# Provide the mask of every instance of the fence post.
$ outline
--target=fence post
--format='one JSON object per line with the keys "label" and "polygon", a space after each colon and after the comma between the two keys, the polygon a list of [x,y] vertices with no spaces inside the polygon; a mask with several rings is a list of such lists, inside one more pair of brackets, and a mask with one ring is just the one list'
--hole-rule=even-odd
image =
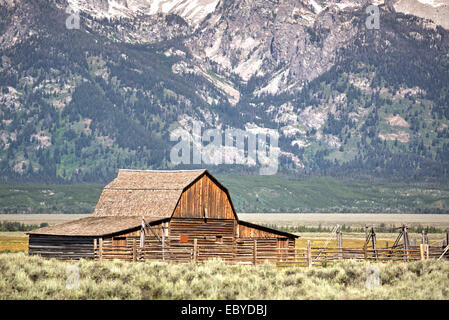
{"label": "fence post", "polygon": [[103,255],[103,238],[99,238],[99,260],[102,261]]}
{"label": "fence post", "polygon": [[342,233],[340,229],[337,232],[337,239],[338,255],[338,259],[341,260],[342,260],[343,256],[342,247]]}
{"label": "fence post", "polygon": [[448,246],[449,244],[449,228],[447,228],[446,231],[446,246]]}
{"label": "fence post", "polygon": [[197,262],[198,251],[198,247],[197,240],[195,237],[194,241],[193,254],[194,261]]}
{"label": "fence post", "polygon": [[96,260],[97,250],[97,240],[95,237],[93,240],[93,256],[94,260]]}
{"label": "fence post", "polygon": [[133,238],[133,260],[134,262],[137,261],[137,249],[136,240],[137,239]]}
{"label": "fence post", "polygon": [[405,223],[403,226],[403,239],[404,245],[405,257],[404,257],[407,262],[409,261],[409,245],[410,247],[408,232],[408,227]]}
{"label": "fence post", "polygon": [[253,264],[255,265],[257,262],[257,240],[254,239],[253,242]]}
{"label": "fence post", "polygon": [[420,244],[420,250],[421,260],[424,260],[425,259],[424,252],[424,244]]}
{"label": "fence post", "polygon": [[427,244],[425,245],[426,251],[426,259],[429,259],[429,244]]}
{"label": "fence post", "polygon": [[312,266],[312,262],[311,245],[311,241],[309,240],[307,240],[307,256],[308,266],[309,268]]}
{"label": "fence post", "polygon": [[367,244],[365,243],[363,247],[364,255],[364,260],[367,260]]}
{"label": "fence post", "polygon": [[371,235],[372,247],[374,251],[374,255],[376,260],[378,259],[377,248],[377,241],[376,234],[374,228],[374,224],[371,229]]}
{"label": "fence post", "polygon": [[161,228],[162,245],[162,260],[165,261],[165,231],[163,225]]}

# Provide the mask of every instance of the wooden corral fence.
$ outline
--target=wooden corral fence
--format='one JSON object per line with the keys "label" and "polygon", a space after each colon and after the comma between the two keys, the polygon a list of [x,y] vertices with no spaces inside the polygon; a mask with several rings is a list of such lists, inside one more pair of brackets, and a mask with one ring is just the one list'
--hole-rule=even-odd
{"label": "wooden corral fence", "polygon": [[236,240],[236,246],[228,245],[215,245],[207,241],[196,239],[189,243],[177,243],[173,240],[173,245],[169,246],[162,243],[154,237],[145,237],[144,246],[140,247],[139,237],[128,237],[122,245],[113,244],[111,240],[104,240],[94,241],[94,259],[99,260],[107,260],[118,259],[130,261],[155,261],[178,262],[204,262],[212,258],[219,258],[229,264],[258,264],[268,261],[276,264],[281,267],[294,266],[312,267],[350,259],[362,261],[391,262],[405,262],[430,259],[449,259],[449,247],[444,248],[423,244],[406,248],[399,246],[392,248],[370,248],[366,246],[361,248],[325,247],[311,247],[309,240],[307,248],[276,248],[269,242],[273,239],[258,239],[244,238]]}
{"label": "wooden corral fence", "polygon": [[172,262],[204,262],[210,259],[217,258],[222,259],[225,263],[234,264],[252,264],[261,263],[265,261],[275,262],[294,261],[296,253],[295,249],[275,248],[276,239],[263,238],[259,239],[245,238],[236,239],[236,245],[233,244],[232,239],[222,238],[223,242],[217,243],[203,239],[193,239],[189,242],[179,243],[179,237],[166,237],[164,242],[159,241],[156,237],[147,236],[144,241],[144,245],[140,247],[140,237],[128,237],[120,244],[115,244],[112,239],[102,240],[104,239],[94,240],[94,260],[110,260],[117,259],[129,261],[143,261],[152,260]]}
{"label": "wooden corral fence", "polygon": [[[172,262],[203,262],[213,258],[221,258],[225,263],[234,264],[258,264],[267,261],[275,263],[279,266],[305,266],[310,267],[349,259],[382,262],[405,262],[430,259],[449,259],[449,246],[446,238],[445,247],[429,245],[427,236],[423,233],[421,245],[411,245],[408,237],[407,226],[403,225],[397,238],[392,247],[382,248],[377,248],[374,227],[366,233],[366,242],[362,248],[345,248],[342,244],[342,233],[337,225],[323,247],[312,247],[309,240],[306,248],[279,248],[275,238],[241,238],[235,239],[230,236],[224,236],[218,239],[214,236],[203,236],[198,238],[188,237],[184,239],[177,236],[167,236],[162,232],[160,237],[155,234],[145,236],[142,240],[136,236],[129,236],[115,243],[113,239],[94,239],[93,248],[93,258],[97,260],[105,260],[118,259],[132,261],[143,261],[152,260]],[[45,253],[45,239],[32,244],[37,247],[41,245],[42,253]],[[74,248],[74,252],[84,250],[87,254],[91,246],[87,243],[81,248]],[[337,247],[327,247],[334,234],[337,238]]]}
{"label": "wooden corral fence", "polygon": [[[442,241],[442,246],[430,246],[427,236],[423,230],[420,246],[415,243],[411,246],[408,232],[408,228],[405,223],[401,228],[398,236],[392,247],[382,248],[377,248],[376,234],[373,226],[370,231],[366,226],[366,240],[363,248],[345,248],[342,244],[342,233],[338,224],[334,229],[322,248],[311,247],[310,240],[307,244],[307,248],[295,248],[294,259],[286,261],[278,262],[278,266],[294,266],[292,265],[305,266],[322,265],[333,262],[349,259],[370,261],[383,262],[405,262],[430,259],[442,259],[449,260],[449,228],[446,232],[446,239]],[[336,237],[337,247],[327,247],[334,235]]]}
{"label": "wooden corral fence", "polygon": [[449,261],[449,250],[445,251],[440,247],[431,247],[427,245],[422,245],[417,248],[410,248],[406,250],[403,248],[385,248],[379,249],[365,248],[352,248],[330,247],[325,248],[315,247],[289,249],[295,251],[294,259],[289,259],[286,261],[277,262],[278,266],[306,266],[310,267],[316,265],[321,266],[326,264],[350,259],[362,261],[389,262],[406,262],[430,259],[438,259],[443,258]]}

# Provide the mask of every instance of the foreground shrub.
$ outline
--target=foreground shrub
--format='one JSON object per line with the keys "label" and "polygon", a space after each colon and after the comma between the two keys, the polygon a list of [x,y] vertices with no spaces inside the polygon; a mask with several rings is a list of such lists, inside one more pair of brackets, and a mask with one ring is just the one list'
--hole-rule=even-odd
{"label": "foreground shrub", "polygon": [[[203,264],[171,264],[159,262],[150,262],[136,263],[120,261],[96,261],[86,260],[67,262],[30,256],[24,253],[0,253],[0,299],[224,299],[228,300],[237,299],[449,299],[449,262],[432,260],[407,263],[370,264],[365,262],[346,261],[329,265],[325,268],[319,267],[309,269],[292,267],[281,269],[272,264],[263,264],[255,266],[230,266],[217,259]],[[79,270],[79,279],[75,276],[76,286],[71,286],[70,277],[74,276],[69,270]]]}

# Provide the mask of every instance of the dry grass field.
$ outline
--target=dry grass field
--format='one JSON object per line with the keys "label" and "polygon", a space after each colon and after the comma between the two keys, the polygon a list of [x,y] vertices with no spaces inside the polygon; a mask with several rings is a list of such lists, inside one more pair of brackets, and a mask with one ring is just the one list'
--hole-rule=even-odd
{"label": "dry grass field", "polygon": [[[116,260],[112,261],[59,261],[52,259],[44,259],[37,256],[29,256],[23,253],[0,254],[0,299],[24,299],[28,300],[43,299],[147,299],[151,300],[170,299],[270,300],[281,299],[390,299],[401,300],[408,299],[445,300],[449,299],[449,263],[445,261],[428,260],[405,263],[376,263],[349,261],[329,264],[325,267],[301,268],[300,267],[278,268],[272,264],[228,266],[219,260],[211,260],[203,264],[188,263],[180,264],[157,262],[149,262],[135,263]],[[79,276],[76,287],[67,285],[70,275],[69,268],[78,270]]]}
{"label": "dry grass field", "polygon": [[28,249],[28,237],[26,236],[0,236],[0,252],[5,251],[15,252],[18,251],[27,251]]}
{"label": "dry grass field", "polygon": [[[332,227],[337,224],[355,227],[363,227],[367,225],[379,226],[381,224],[399,226],[406,222],[409,226],[432,226],[444,229],[449,227],[449,215],[443,214],[309,214],[296,213],[294,214],[286,214],[282,213],[276,214],[251,214],[239,213],[239,219],[255,223],[268,224],[275,224],[281,226],[301,225],[315,227],[320,225],[324,227]],[[38,224],[45,222],[51,225],[90,216],[85,214],[0,214],[0,221],[11,221],[29,224]],[[27,250],[28,242],[28,238],[24,232],[0,232],[0,251],[18,251]],[[323,246],[330,234],[325,232],[304,232],[299,234],[301,238],[297,240],[297,247],[304,248],[307,244],[307,240],[311,240],[312,247],[318,247]],[[362,247],[364,243],[365,233],[343,233],[343,247]],[[386,247],[387,243],[391,246],[397,237],[397,233],[377,233],[377,246],[380,248]],[[427,234],[431,243],[438,244],[444,239],[444,234],[434,233]],[[420,243],[421,235],[414,233],[410,233],[410,240],[416,239],[417,243]],[[328,245],[330,248],[336,246],[335,238]]]}
{"label": "dry grass field", "polygon": [[441,228],[449,228],[449,214],[374,214],[370,213],[348,214],[340,214],[334,213],[330,214],[302,213],[277,213],[273,214],[259,213],[239,213],[239,219],[255,223],[289,225],[296,225],[317,226],[319,225],[331,227],[337,224],[358,227],[362,227],[366,225],[379,225],[383,223],[386,225],[392,225],[399,226],[406,222],[410,226],[433,226]]}

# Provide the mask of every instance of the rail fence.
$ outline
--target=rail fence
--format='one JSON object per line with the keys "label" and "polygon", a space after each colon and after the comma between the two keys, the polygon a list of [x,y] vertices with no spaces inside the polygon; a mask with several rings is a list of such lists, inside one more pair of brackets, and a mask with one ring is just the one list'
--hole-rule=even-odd
{"label": "rail fence", "polygon": [[290,248],[277,248],[270,243],[270,239],[260,240],[238,240],[234,243],[223,243],[199,242],[196,238],[190,242],[167,245],[154,238],[145,238],[144,246],[140,247],[139,237],[129,237],[120,244],[118,244],[109,239],[94,241],[94,260],[107,260],[118,259],[130,261],[143,261],[192,262],[203,262],[213,258],[219,258],[229,264],[259,264],[266,261],[274,263],[281,267],[296,266],[311,267],[351,259],[362,261],[391,262],[405,262],[430,259],[442,259],[449,260],[449,250],[436,246],[422,245],[405,248],[400,246],[392,248],[383,248],[375,249],[366,247],[360,248],[325,247]]}

